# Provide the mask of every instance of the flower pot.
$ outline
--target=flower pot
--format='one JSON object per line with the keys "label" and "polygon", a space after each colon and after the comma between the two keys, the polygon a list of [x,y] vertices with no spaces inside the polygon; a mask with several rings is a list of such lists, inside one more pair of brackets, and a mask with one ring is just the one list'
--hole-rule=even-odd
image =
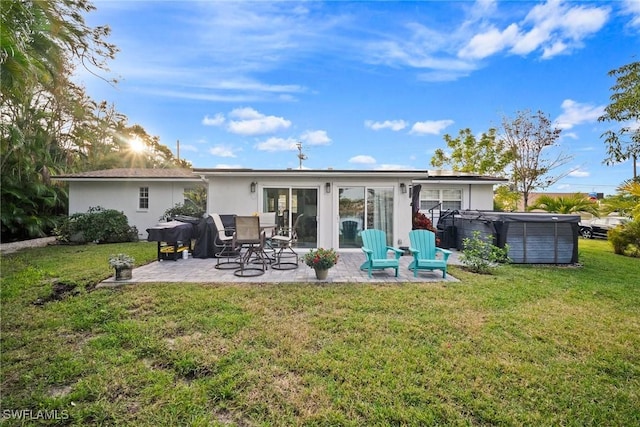
{"label": "flower pot", "polygon": [[128,280],[132,278],[132,268],[116,268],[115,271],[115,280]]}
{"label": "flower pot", "polygon": [[315,270],[316,278],[319,280],[326,280],[328,275],[329,270],[327,269],[313,269]]}

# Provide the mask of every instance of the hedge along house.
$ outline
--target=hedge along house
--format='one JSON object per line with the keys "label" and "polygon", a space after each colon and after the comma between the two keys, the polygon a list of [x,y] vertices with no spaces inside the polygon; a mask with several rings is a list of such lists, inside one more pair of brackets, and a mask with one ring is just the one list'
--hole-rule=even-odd
{"label": "hedge along house", "polygon": [[420,210],[437,221],[439,210],[491,210],[493,206],[493,186],[507,181],[500,178],[442,171],[390,170],[371,171],[359,170],[305,170],[197,169],[192,172],[208,183],[207,208],[208,213],[247,215],[268,212],[276,212],[277,223],[285,230],[295,224],[298,236],[297,248],[329,247],[344,249],[361,247],[360,231],[370,228],[382,229],[387,234],[388,244],[396,246],[409,246],[408,234],[412,227],[412,188],[420,189],[418,198]]}
{"label": "hedge along house", "polygon": [[69,215],[76,213],[86,213],[90,208],[99,206],[106,209],[112,209],[123,212],[128,218],[129,225],[137,227],[139,238],[147,239],[146,229],[157,224],[164,215],[165,211],[179,203],[183,205],[185,201],[184,192],[203,184],[202,180],[189,170],[181,169],[153,169],[133,168],[131,169],[116,169],[93,171],[75,174],[55,176],[56,180],[68,182],[69,188]]}

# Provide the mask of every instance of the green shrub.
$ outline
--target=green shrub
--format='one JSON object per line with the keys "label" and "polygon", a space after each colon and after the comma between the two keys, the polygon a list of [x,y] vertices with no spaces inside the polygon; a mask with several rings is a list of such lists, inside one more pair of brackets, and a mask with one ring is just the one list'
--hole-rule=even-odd
{"label": "green shrub", "polygon": [[138,231],[136,227],[129,226],[127,216],[122,212],[111,209],[106,209],[99,207],[90,207],[87,213],[77,213],[70,216],[55,230],[55,234],[60,242],[73,243],[86,243],[90,242],[103,243],[114,243],[136,241],[138,240]]}
{"label": "green shrub", "polygon": [[494,268],[501,263],[506,263],[510,262],[508,255],[509,246],[507,245],[503,248],[493,245],[493,236],[489,235],[483,240],[479,231],[474,231],[472,238],[466,238],[462,240],[463,246],[462,254],[460,258],[461,262],[471,271],[476,273],[491,274]]}
{"label": "green shrub", "polygon": [[636,219],[636,220],[628,222],[608,231],[608,240],[612,245],[615,253],[632,257],[640,257],[640,220]]}
{"label": "green shrub", "polygon": [[202,218],[205,212],[205,210],[190,201],[189,203],[182,204],[178,203],[174,207],[167,209],[164,213],[163,218],[170,219],[179,215],[195,217],[196,218]]}

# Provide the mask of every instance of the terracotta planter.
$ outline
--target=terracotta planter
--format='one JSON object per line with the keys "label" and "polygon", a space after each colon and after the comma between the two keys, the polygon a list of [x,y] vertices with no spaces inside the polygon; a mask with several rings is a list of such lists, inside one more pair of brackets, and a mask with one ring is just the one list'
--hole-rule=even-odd
{"label": "terracotta planter", "polygon": [[115,280],[130,280],[132,277],[132,268],[116,268],[115,271]]}
{"label": "terracotta planter", "polygon": [[327,279],[329,270],[327,269],[313,269],[315,270],[316,278],[319,280],[325,280]]}

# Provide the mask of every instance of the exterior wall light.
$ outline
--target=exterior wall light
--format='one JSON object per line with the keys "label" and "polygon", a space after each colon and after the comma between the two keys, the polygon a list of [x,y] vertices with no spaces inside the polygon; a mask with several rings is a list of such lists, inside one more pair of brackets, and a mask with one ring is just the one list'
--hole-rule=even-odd
{"label": "exterior wall light", "polygon": [[405,183],[400,183],[400,189],[401,193],[406,194],[407,192],[407,188]]}
{"label": "exterior wall light", "polygon": [[325,183],[325,191],[326,193],[330,193],[331,191],[331,184],[332,183],[329,182]]}
{"label": "exterior wall light", "polygon": [[254,180],[250,185],[250,189],[251,193],[255,193],[256,191],[256,184],[257,184]]}

